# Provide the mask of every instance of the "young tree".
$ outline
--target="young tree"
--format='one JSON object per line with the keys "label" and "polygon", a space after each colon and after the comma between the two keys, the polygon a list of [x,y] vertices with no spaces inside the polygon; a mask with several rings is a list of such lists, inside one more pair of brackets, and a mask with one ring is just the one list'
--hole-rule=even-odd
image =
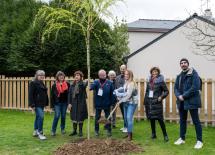
{"label": "young tree", "polygon": [[[100,39],[96,30],[95,27],[101,20],[104,17],[112,17],[112,15],[109,9],[113,6],[118,2],[122,1],[124,0],[65,0],[61,1],[59,0],[59,4],[57,8],[54,8],[49,6],[45,6],[40,9],[35,19],[35,24],[37,23],[41,24],[45,23],[44,27],[42,31],[42,42],[44,42],[47,37],[54,33],[56,37],[57,38],[59,31],[63,29],[76,29],[82,33],[85,39],[85,42],[87,54],[87,63],[88,77],[88,81],[90,81],[90,67],[91,69],[90,62],[90,41],[91,35],[94,35],[98,40]],[[90,137],[90,114],[88,117],[88,140]],[[88,105],[88,112],[89,110],[89,103]]]}

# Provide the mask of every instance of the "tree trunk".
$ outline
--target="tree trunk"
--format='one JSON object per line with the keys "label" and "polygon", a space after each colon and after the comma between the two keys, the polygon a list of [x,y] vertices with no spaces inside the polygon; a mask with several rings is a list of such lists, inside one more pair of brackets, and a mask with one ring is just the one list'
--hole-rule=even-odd
{"label": "tree trunk", "polygon": [[[90,86],[90,78],[91,80],[90,75],[90,34],[91,32],[90,27],[91,19],[92,18],[88,17],[88,26],[86,36],[86,42],[87,58],[87,62],[88,78],[88,86]],[[87,103],[88,107],[88,119],[87,132],[87,136],[89,140],[90,138],[90,100],[88,100],[88,105]],[[90,94],[88,90],[87,92],[89,93],[87,94],[88,96],[89,99]]]}

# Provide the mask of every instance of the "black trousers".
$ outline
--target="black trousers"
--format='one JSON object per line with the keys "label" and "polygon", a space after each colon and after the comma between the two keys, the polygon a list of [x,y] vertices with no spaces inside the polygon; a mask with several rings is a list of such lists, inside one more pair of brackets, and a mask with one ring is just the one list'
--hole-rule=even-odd
{"label": "black trousers", "polygon": [[[202,128],[199,118],[198,109],[190,109],[189,111],[194,125],[195,127],[197,140],[201,141],[202,143]],[[186,132],[187,126],[187,118],[188,110],[184,110],[184,106],[182,105],[180,105],[179,113],[180,115],[180,139],[181,137],[184,141],[185,139]]]}
{"label": "black trousers", "polygon": [[[110,108],[106,109],[96,109],[95,120],[95,131],[99,131],[99,125],[98,120],[101,118],[101,114],[102,110],[103,110],[105,114],[105,116],[106,120],[110,114]],[[111,131],[111,123],[109,123],[104,127],[109,131]]]}
{"label": "black trousers", "polygon": [[160,119],[150,119],[151,126],[152,134],[156,135],[156,132],[155,121],[158,120],[159,123],[162,130],[164,136],[168,136],[167,135],[166,129],[164,121]]}

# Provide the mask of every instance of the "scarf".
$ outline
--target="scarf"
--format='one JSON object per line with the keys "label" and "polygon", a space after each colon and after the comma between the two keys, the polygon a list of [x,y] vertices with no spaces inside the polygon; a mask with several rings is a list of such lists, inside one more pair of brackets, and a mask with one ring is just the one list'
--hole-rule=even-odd
{"label": "scarf", "polygon": [[63,81],[62,84],[58,81],[56,82],[57,94],[58,92],[57,96],[60,97],[60,94],[67,90],[68,90],[68,86],[66,81]]}
{"label": "scarf", "polygon": [[153,90],[154,89],[154,85],[158,83],[164,82],[164,76],[160,74],[161,75],[157,75],[159,76],[153,78],[151,75],[149,78],[150,89]]}
{"label": "scarf", "polygon": [[78,93],[79,95],[79,83],[81,82],[74,82],[74,91],[72,93],[72,98],[74,99],[75,98]]}
{"label": "scarf", "polygon": [[150,82],[150,89],[153,90],[154,89],[154,85],[155,83],[156,77],[151,77]]}

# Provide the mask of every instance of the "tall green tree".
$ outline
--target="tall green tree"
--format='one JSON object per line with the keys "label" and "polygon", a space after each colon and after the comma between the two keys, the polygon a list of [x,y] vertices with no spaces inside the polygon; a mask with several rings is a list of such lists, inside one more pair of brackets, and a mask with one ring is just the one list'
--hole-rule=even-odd
{"label": "tall green tree", "polygon": [[29,27],[32,23],[35,15],[40,7],[42,6],[42,2],[36,2],[36,0],[1,0],[0,3],[0,64],[1,62],[0,71],[4,73],[17,69],[18,70],[20,70],[16,67],[13,69],[14,66],[16,66],[16,62],[18,60],[22,62],[24,68],[25,61],[21,55],[21,51],[17,50],[18,49],[23,45],[19,44],[21,39],[24,34],[24,33]]}
{"label": "tall green tree", "polygon": [[110,34],[110,39],[112,43],[112,44],[106,46],[109,52],[110,52],[115,63],[112,65],[114,65],[113,68],[117,69],[123,62],[124,64],[123,60],[126,55],[129,54],[128,41],[128,28],[126,23],[123,19],[120,23],[116,18],[115,21],[112,29],[109,34]]}
{"label": "tall green tree", "polygon": [[[109,17],[112,15],[110,11],[109,10],[110,7],[114,5],[121,0],[65,0],[63,4],[65,4],[60,8],[56,8],[45,6],[39,10],[35,20],[35,23],[41,23],[41,21],[45,21],[46,25],[43,30],[42,35],[42,40],[44,43],[45,37],[49,37],[52,33],[55,33],[57,39],[60,30],[65,29],[72,29],[75,27],[72,25],[76,25],[78,30],[83,34],[85,40],[87,60],[88,80],[89,82],[90,80],[90,67],[91,69],[90,62],[90,50],[91,46],[90,41],[92,35],[93,35],[100,41],[101,39],[96,32],[96,28],[95,30],[96,25],[100,22],[102,17],[104,16]],[[88,118],[88,140],[90,137],[90,115]],[[89,109],[89,104],[88,106],[88,111]]]}

